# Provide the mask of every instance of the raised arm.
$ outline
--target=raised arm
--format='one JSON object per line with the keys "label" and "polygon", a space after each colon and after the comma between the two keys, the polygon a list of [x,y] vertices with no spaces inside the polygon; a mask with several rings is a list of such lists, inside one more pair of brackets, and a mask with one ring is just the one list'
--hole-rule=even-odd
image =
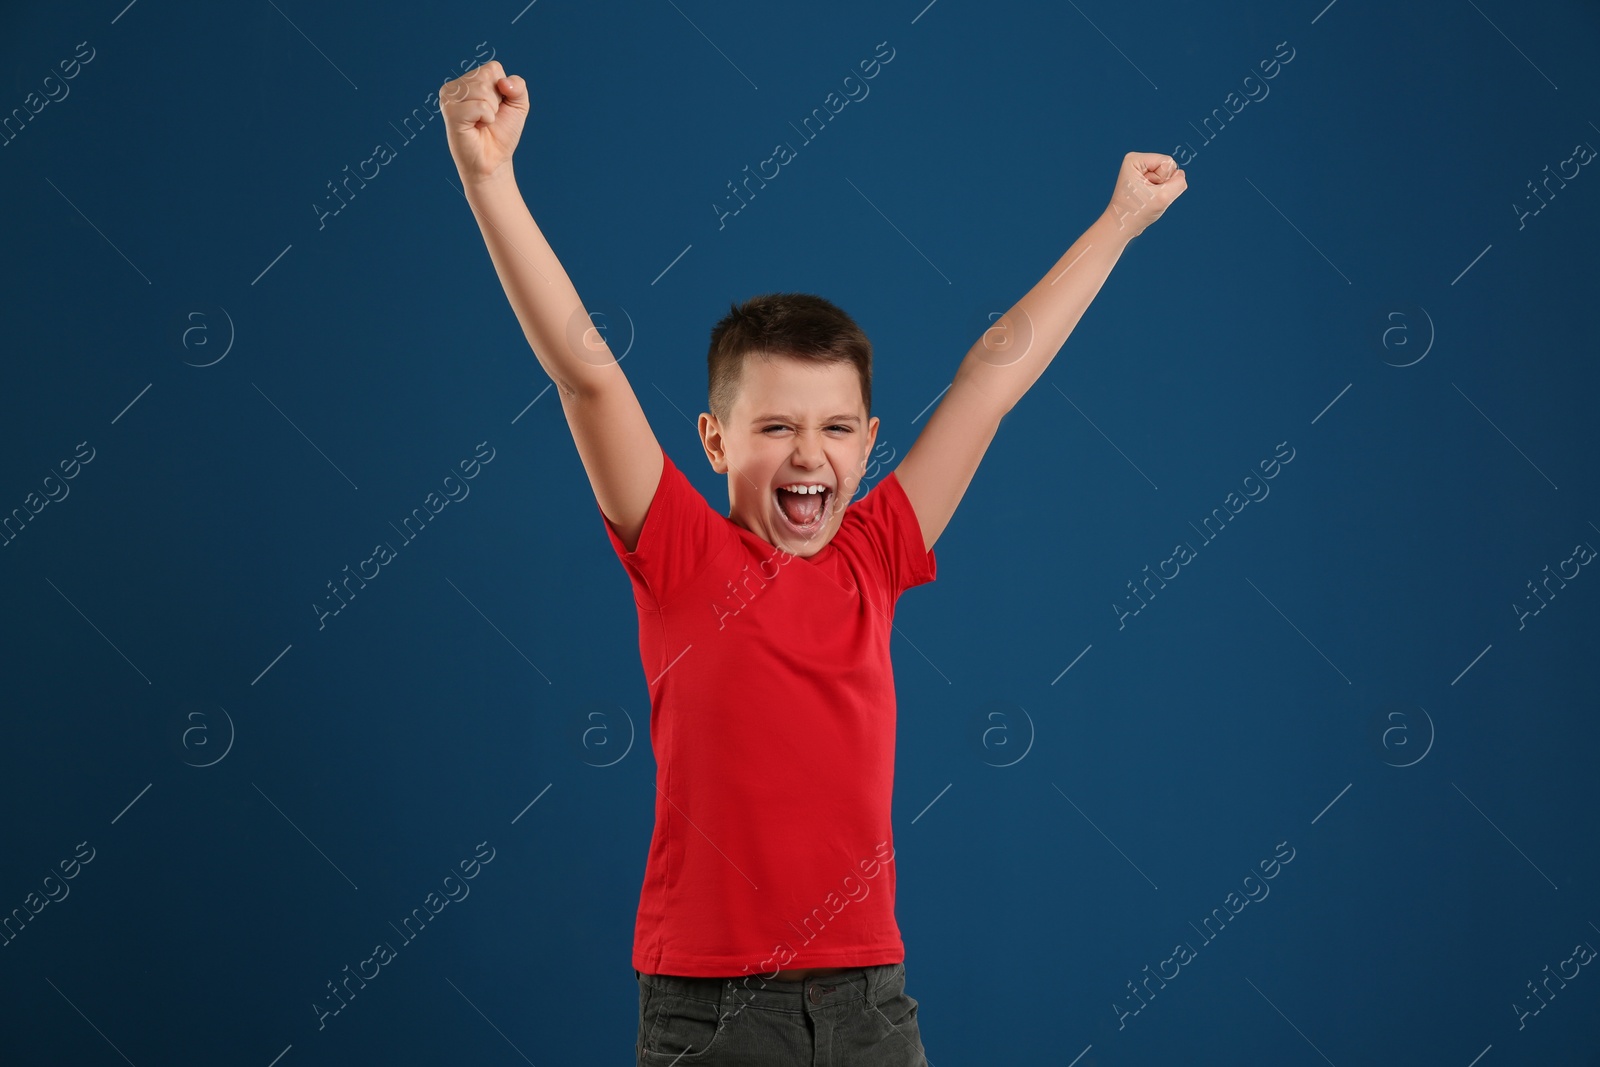
{"label": "raised arm", "polygon": [[529,113],[527,83],[519,76],[507,77],[499,61],[491,61],[442,86],[439,93],[448,142],[467,197],[504,290],[538,361],[554,382],[577,449],[603,514],[615,525],[627,550],[634,549],[662,470],[661,450],[634,392],[611,351],[592,323],[568,276],[529,211],[515,181],[511,160]]}
{"label": "raised arm", "polygon": [[1123,159],[1114,195],[1102,214],[1015,306],[976,341],[957,371],[954,380],[909,452],[894,471],[916,514],[929,550],[947,525],[1005,415],[1045,371],[1098,292],[1129,241],[1156,219],[1186,188],[1185,174],[1168,155],[1129,152]]}

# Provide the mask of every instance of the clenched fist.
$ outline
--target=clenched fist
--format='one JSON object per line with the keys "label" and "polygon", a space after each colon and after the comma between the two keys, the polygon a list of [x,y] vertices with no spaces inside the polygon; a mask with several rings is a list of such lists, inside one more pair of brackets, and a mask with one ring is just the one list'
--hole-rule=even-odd
{"label": "clenched fist", "polygon": [[1185,173],[1170,156],[1162,154],[1129,152],[1123,159],[1112,198],[1105,211],[1117,222],[1119,229],[1131,225],[1133,236],[1137,236],[1149,225],[1158,219],[1168,206],[1187,189]]}
{"label": "clenched fist", "polygon": [[522,133],[529,110],[527,83],[519,76],[507,76],[499,62],[492,60],[441,86],[439,96],[448,144],[464,183],[478,184],[510,173],[511,158]]}

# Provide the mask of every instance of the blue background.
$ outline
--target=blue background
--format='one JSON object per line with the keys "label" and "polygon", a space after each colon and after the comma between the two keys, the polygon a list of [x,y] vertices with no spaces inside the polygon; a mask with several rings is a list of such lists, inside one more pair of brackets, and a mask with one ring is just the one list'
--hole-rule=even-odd
{"label": "blue background", "polygon": [[[1600,137],[1594,5],[1567,3],[1010,5],[625,3],[230,7],[117,0],[7,14],[0,110],[9,115],[87,40],[94,57],[0,148],[4,217],[0,508],[9,516],[85,441],[95,457],[1,549],[6,703],[0,742],[0,914],[12,915],[84,841],[94,858],[0,950],[0,1061],[11,1063],[631,1063],[638,1003],[628,955],[654,800],[634,607],[548,379],[527,347],[463,198],[438,119],[407,142],[396,128],[445,80],[490,54],[530,83],[534,106],[516,168],[528,204],[623,364],[664,447],[718,509],[728,502],[696,439],[709,329],[733,301],[776,290],[819,292],[854,314],[876,344],[875,409],[890,470],[984,327],[1039,279],[1103,209],[1125,151],[1190,152],[1184,197],[1133,243],[1044,377],[1009,414],[937,551],[940,578],[900,600],[894,649],[900,717],[894,820],[908,980],[932,1063],[1600,1063],[1600,978],[1587,967],[1535,1016],[1527,984],[1600,936],[1594,660],[1600,580],[1584,569],[1535,615],[1529,584],[1599,536],[1594,319],[1599,178],[1586,166],[1541,207],[1528,186]],[[320,1030],[313,1006],[483,841],[495,852],[459,899]],[[483,441],[494,458],[378,578],[319,628],[316,603]],[[744,210],[721,221],[713,204],[885,40],[894,58]],[[1211,944],[1192,931],[1282,841],[1295,857]],[[1212,543],[1193,530],[1283,441],[1294,456]],[[1280,46],[1294,57],[1207,141],[1198,129]],[[1199,954],[1140,1011],[1127,986],[1187,939]],[[334,216],[328,187],[382,141],[397,155]],[[1186,539],[1198,556],[1139,610],[1128,586]]]}

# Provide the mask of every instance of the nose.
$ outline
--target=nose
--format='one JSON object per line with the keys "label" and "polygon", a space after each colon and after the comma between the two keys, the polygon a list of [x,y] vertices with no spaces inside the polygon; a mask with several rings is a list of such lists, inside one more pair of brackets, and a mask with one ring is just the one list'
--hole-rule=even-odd
{"label": "nose", "polygon": [[820,431],[803,430],[795,436],[794,466],[804,469],[812,469],[822,466],[826,459]]}

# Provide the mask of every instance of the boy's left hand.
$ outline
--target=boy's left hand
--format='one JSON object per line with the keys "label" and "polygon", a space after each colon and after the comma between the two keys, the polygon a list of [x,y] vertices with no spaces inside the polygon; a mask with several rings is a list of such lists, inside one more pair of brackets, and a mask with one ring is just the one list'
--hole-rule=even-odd
{"label": "boy's left hand", "polygon": [[1123,159],[1112,198],[1105,212],[1118,223],[1118,228],[1131,227],[1132,236],[1137,236],[1160,216],[1186,189],[1186,175],[1173,158],[1165,154],[1130,152]]}

